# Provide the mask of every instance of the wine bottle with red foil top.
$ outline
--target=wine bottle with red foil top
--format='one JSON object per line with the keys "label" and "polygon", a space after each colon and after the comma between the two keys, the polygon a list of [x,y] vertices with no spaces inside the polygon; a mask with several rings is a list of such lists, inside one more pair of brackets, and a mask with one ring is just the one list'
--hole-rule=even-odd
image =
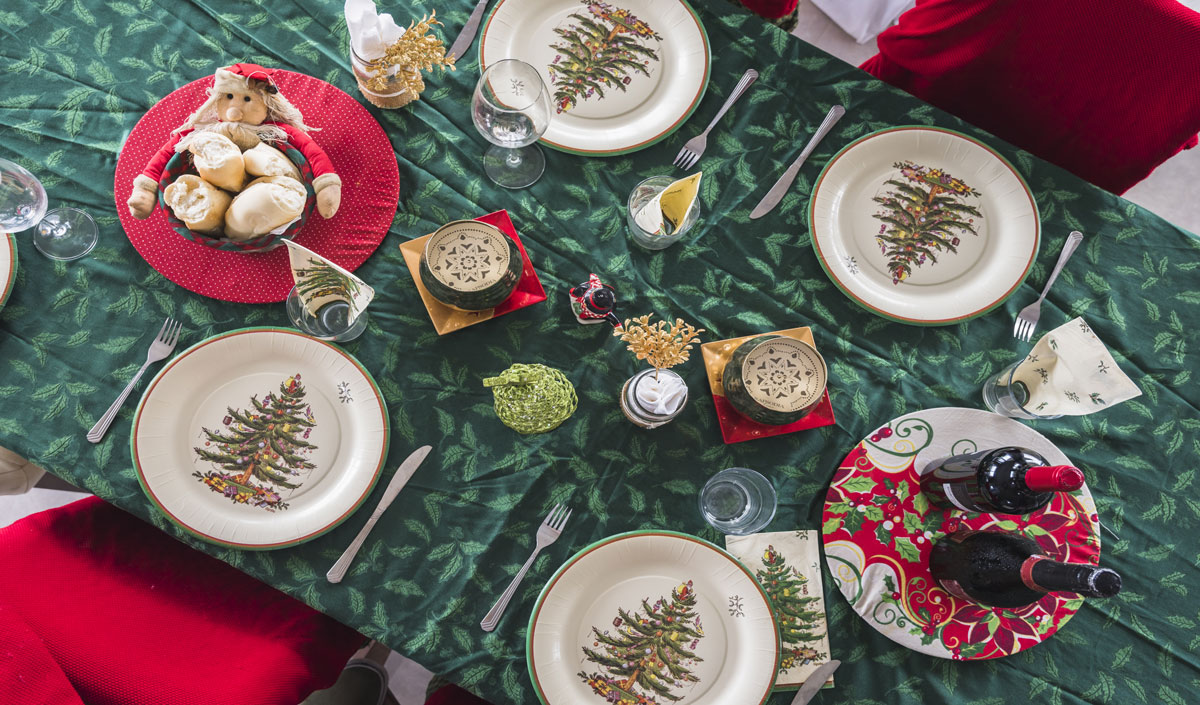
{"label": "wine bottle with red foil top", "polygon": [[933,576],[944,589],[956,597],[992,607],[1017,608],[1036,602],[1049,592],[1073,592],[1085,597],[1101,598],[1114,596],[1121,590],[1122,577],[1111,569],[1086,564],[1057,562],[1044,555],[1036,542],[1015,533],[995,531],[970,531],[964,530],[943,538],[933,546],[930,557],[930,568]]}
{"label": "wine bottle with red foil top", "polygon": [[1046,459],[1031,450],[1018,447],[1004,447],[948,457],[921,476],[921,490],[934,506],[952,506],[968,512],[1022,515],[1036,511],[1050,502],[1055,492],[1078,490],[1084,483],[1083,473],[1077,468],[1066,465],[1050,465]]}

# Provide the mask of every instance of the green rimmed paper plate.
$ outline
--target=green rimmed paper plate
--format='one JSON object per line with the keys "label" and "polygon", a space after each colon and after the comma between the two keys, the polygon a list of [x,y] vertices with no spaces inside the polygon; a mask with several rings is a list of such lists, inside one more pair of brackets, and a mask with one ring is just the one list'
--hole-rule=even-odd
{"label": "green rimmed paper plate", "polygon": [[504,59],[518,59],[538,68],[553,98],[551,123],[541,141],[549,146],[569,152],[594,156],[609,156],[636,151],[657,142],[678,129],[698,105],[707,87],[711,63],[708,38],[699,17],[685,0],[618,0],[598,3],[588,0],[500,0],[485,22],[480,43],[480,69]]}
{"label": "green rimmed paper plate", "polygon": [[727,552],[699,538],[674,532],[644,531],[611,536],[583,549],[564,564],[544,587],[530,620],[527,641],[527,663],[536,694],[545,705],[581,705],[606,703],[679,702],[687,705],[762,704],[771,693],[780,656],[779,637],[769,600],[750,572]]}
{"label": "green rimmed paper plate", "polygon": [[13,234],[0,232],[0,309],[2,309],[10,295],[15,284],[18,262],[15,236]]}
{"label": "green rimmed paper plate", "polygon": [[388,449],[389,429],[386,407],[374,380],[358,361],[337,347],[288,329],[252,328],[220,334],[196,344],[171,360],[149,384],[136,411],[131,432],[131,451],[138,477],[146,494],[172,521],[201,539],[238,548],[269,549],[299,544],[326,532],[348,517],[371,491],[380,474]]}
{"label": "green rimmed paper plate", "polygon": [[830,160],[817,180],[809,206],[809,223],[815,250],[826,273],[844,293],[867,310],[892,320],[919,325],[947,325],[982,315],[1002,303],[1023,282],[1037,254],[1040,240],[1040,221],[1037,206],[1028,185],[1012,165],[983,143],[955,131],[928,127],[896,127],[868,134],[847,145]]}

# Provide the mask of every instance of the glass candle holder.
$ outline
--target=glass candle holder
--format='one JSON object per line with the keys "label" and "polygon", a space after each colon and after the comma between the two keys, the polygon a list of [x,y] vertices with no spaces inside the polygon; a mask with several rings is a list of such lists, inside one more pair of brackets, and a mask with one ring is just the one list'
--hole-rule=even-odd
{"label": "glass candle holder", "polygon": [[1024,383],[1013,378],[1022,360],[1007,367],[989,378],[983,385],[982,394],[985,406],[994,413],[1013,418],[1030,420],[1058,418],[1062,415],[1043,415],[1026,406],[1030,398],[1030,392]]}
{"label": "glass candle holder", "polygon": [[721,471],[708,480],[700,493],[699,502],[701,513],[709,524],[725,534],[744,535],[755,533],[766,527],[773,518],[777,508],[777,497],[771,482],[761,474],[748,468],[734,467]]}
{"label": "glass candle holder", "polygon": [[[688,393],[686,383],[678,374],[668,369],[659,370],[657,380],[654,369],[647,369],[636,374],[625,382],[620,399],[621,409],[632,423],[646,429],[653,429],[668,423],[681,413],[687,403]],[[670,411],[660,411],[660,407],[654,403],[658,400],[664,381],[669,386],[677,385],[682,386],[682,398],[669,401],[669,406],[674,408]]]}
{"label": "glass candle holder", "polygon": [[[371,88],[370,83],[374,78],[372,62],[359,56],[355,51],[351,42],[350,52],[352,68],[360,91],[369,102],[381,108],[388,109],[401,108],[416,99],[425,85],[419,71],[411,67],[387,67],[384,71],[384,86],[380,88]],[[406,84],[410,81],[419,88],[415,91],[410,90]],[[402,72],[407,76],[407,81],[402,76]]]}
{"label": "glass candle holder", "polygon": [[289,317],[298,330],[318,339],[334,342],[346,342],[359,337],[367,326],[367,314],[364,310],[353,320],[349,320],[350,304],[345,301],[332,301],[321,307],[315,316],[308,311],[294,286],[285,302]]}
{"label": "glass candle holder", "polygon": [[[644,206],[676,180],[667,174],[648,178],[639,183],[630,194],[627,205],[627,219],[629,231],[635,243],[648,250],[660,250],[670,246],[686,235],[698,220],[700,215],[699,198],[694,201],[679,228],[660,233],[648,232],[636,222],[635,216]],[[664,221],[664,228],[671,228],[670,224]]]}

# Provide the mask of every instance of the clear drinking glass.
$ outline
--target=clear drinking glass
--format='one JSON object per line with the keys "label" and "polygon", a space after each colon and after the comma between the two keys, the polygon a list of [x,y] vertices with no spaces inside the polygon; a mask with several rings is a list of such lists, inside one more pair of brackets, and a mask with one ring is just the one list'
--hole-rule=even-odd
{"label": "clear drinking glass", "polygon": [[509,59],[496,62],[483,71],[474,92],[473,103],[473,121],[477,129],[492,145],[484,155],[484,169],[489,178],[499,186],[512,189],[524,188],[536,182],[544,172],[545,160],[541,150],[535,143],[549,126],[551,111],[550,95],[537,69],[519,60]]}
{"label": "clear drinking glass", "polygon": [[98,230],[94,221],[87,213],[78,209],[65,207],[47,211],[47,195],[40,181],[26,169],[8,160],[0,159],[0,231],[19,232],[38,225],[32,239],[35,247],[46,256],[58,260],[73,260],[88,254],[98,242]]}
{"label": "clear drinking glass", "polygon": [[628,226],[633,239],[638,245],[651,250],[663,249],[678,241],[692,228],[699,218],[699,198],[694,202],[686,215],[682,224],[678,229],[670,230],[671,224],[664,222],[664,228],[669,229],[664,233],[658,234],[646,231],[635,220],[635,215],[658,194],[663,191],[677,179],[667,175],[661,175],[648,178],[639,183],[630,194],[627,206],[627,216]]}
{"label": "clear drinking glass", "polygon": [[745,535],[757,532],[766,527],[774,517],[777,507],[777,497],[771,482],[761,474],[748,468],[734,467],[723,470],[710,478],[701,491],[699,501],[701,512],[707,522],[723,533],[735,535]]}
{"label": "clear drinking glass", "polygon": [[986,406],[992,412],[1013,418],[1033,420],[1038,419],[1055,419],[1062,415],[1043,415],[1025,406],[1030,397],[1029,390],[1023,382],[1014,379],[1015,372],[1024,359],[1005,368],[988,379],[984,384],[982,391],[983,399]]}
{"label": "clear drinking glass", "polygon": [[350,304],[345,301],[332,301],[322,306],[315,316],[309,313],[295,287],[292,288],[286,302],[287,313],[292,322],[300,331],[319,339],[335,342],[346,342],[359,337],[366,328],[368,314],[364,310],[352,322],[349,318]]}

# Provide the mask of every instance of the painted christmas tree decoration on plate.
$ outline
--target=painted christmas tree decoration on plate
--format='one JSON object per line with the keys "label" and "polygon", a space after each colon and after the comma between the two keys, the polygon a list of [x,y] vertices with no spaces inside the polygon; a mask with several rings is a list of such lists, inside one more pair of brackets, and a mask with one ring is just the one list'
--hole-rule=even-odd
{"label": "painted christmas tree decoration on plate", "polygon": [[224,429],[203,428],[204,446],[193,448],[199,458],[210,462],[220,469],[192,473],[207,486],[234,502],[274,511],[288,508],[279,491],[300,488],[302,472],[316,467],[306,457],[319,448],[306,440],[316,425],[311,406],[305,400],[305,390],[298,373],[279,384],[278,393],[269,393],[261,403],[255,395],[250,398],[251,407],[246,409],[229,408],[222,422]]}
{"label": "painted christmas tree decoration on plate", "polygon": [[579,677],[608,702],[654,703],[657,696],[673,703],[683,699],[675,690],[689,683],[698,683],[699,679],[689,668],[704,660],[694,652],[704,635],[700,618],[696,610],[696,596],[692,580],[675,587],[668,598],[661,597],[651,606],[648,597],[641,600],[641,611],[628,612],[619,606],[612,630],[592,627],[594,641],[591,648],[585,645],[582,649],[588,662],[601,668],[602,673],[580,671]]}
{"label": "painted christmas tree decoration on plate", "polygon": [[262,328],[232,331],[205,340],[174,357],[148,385],[132,422],[131,451],[141,486],[166,517],[200,539],[241,548],[262,549],[293,545],[310,539],[338,525],[366,498],[380,473],[388,445],[387,411],[379,390],[361,364],[339,348],[290,329]]}
{"label": "painted christmas tree decoration on plate", "polygon": [[660,60],[655,48],[662,37],[645,22],[626,9],[596,0],[579,0],[585,10],[569,15],[567,24],[553,29],[559,40],[550,45],[556,54],[548,69],[555,92],[554,100],[557,113],[569,110],[582,100],[603,99],[608,91],[625,91],[636,74],[651,77],[651,66],[656,72]]}
{"label": "painted christmas tree decoration on plate", "polygon": [[[820,563],[820,539],[818,531],[785,531],[726,537],[726,549],[755,572],[755,577],[771,599],[780,632],[782,655],[775,689],[796,689],[820,666],[831,658]],[[834,679],[830,677],[826,685],[831,686]]]}
{"label": "painted christmas tree decoration on plate", "polygon": [[482,29],[479,64],[484,68],[504,59],[517,59],[537,68],[547,86],[554,90],[555,113],[541,141],[554,148],[596,156],[621,154],[646,147],[677,130],[697,106],[707,86],[710,67],[709,44],[703,27],[696,12],[683,0],[499,0]]}
{"label": "painted christmas tree decoration on plate", "polygon": [[946,325],[978,316],[1001,304],[1024,280],[1036,256],[1040,240],[1040,218],[1031,190],[1016,169],[988,146],[966,135],[940,128],[917,126],[890,128],[859,137],[830,159],[814,186],[808,213],[814,248],[826,273],[845,294],[867,309],[886,318],[921,325]]}
{"label": "painted christmas tree decoration on plate", "polygon": [[915,412],[890,421],[855,446],[835,472],[824,505],[822,531],[827,565],[838,587],[853,609],[871,626],[900,645],[937,657],[958,660],[990,659],[1010,655],[1045,641],[1063,627],[1082,605],[1084,599],[1072,593],[1048,593],[1036,603],[1015,609],[985,607],[950,595],[934,581],[927,563],[933,544],[962,529],[1009,531],[1036,541],[1045,554],[1058,561],[1097,565],[1100,552],[1099,517],[1087,485],[1074,492],[1058,492],[1048,505],[1027,516],[968,514],[956,509],[933,509],[920,489],[920,473],[950,455],[1009,445],[1029,448],[1057,466],[1072,463],[1049,439],[1015,420],[978,409],[940,408]]}
{"label": "painted christmas tree decoration on plate", "polygon": [[907,279],[915,267],[937,264],[939,253],[955,254],[962,237],[978,235],[974,219],[983,217],[978,208],[967,203],[966,199],[981,196],[980,192],[939,169],[930,169],[905,160],[892,165],[909,184],[894,177],[885,182],[891,189],[882,196],[872,197],[881,206],[873,216],[883,223],[876,238],[884,255],[889,259],[888,267],[894,285]]}
{"label": "painted christmas tree decoration on plate", "polygon": [[779,661],[778,633],[767,596],[746,567],[724,551],[696,537],[666,531],[646,531],[615,535],[584,548],[566,562],[547,583],[531,616],[526,656],[535,692],[544,705],[580,705],[614,703],[629,705],[760,705],[769,697]]}

